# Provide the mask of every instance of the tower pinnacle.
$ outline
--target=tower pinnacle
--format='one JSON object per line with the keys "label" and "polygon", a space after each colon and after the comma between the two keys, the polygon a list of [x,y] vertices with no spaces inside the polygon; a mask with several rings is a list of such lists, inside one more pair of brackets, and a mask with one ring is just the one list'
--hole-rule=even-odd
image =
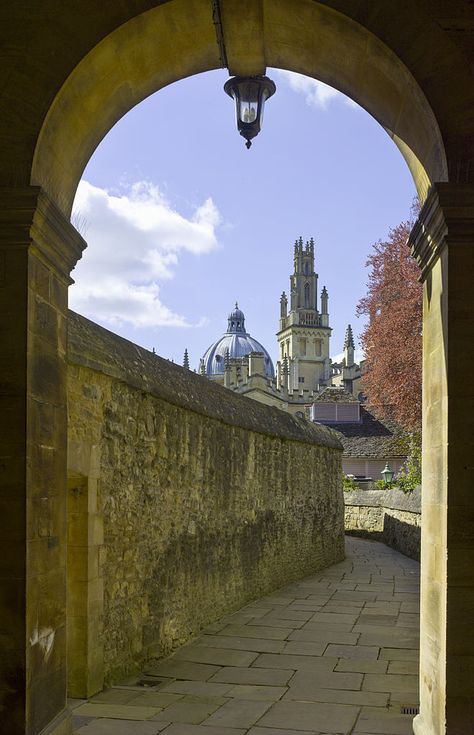
{"label": "tower pinnacle", "polygon": [[183,367],[189,370],[190,368],[188,351],[187,348],[185,348],[183,360]]}
{"label": "tower pinnacle", "polygon": [[353,336],[352,329],[350,324],[348,324],[345,335],[344,348],[345,349],[349,347],[355,348]]}

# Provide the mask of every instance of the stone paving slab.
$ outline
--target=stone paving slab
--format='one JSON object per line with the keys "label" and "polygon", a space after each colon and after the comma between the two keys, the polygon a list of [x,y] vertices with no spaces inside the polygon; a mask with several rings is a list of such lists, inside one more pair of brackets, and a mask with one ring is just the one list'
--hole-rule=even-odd
{"label": "stone paving slab", "polygon": [[163,735],[246,735],[247,729],[240,728],[212,727],[200,725],[181,724],[175,723],[177,724],[171,724],[163,731]]}
{"label": "stone paving slab", "polygon": [[384,692],[392,692],[403,691],[418,692],[418,677],[410,675],[378,674],[366,674],[362,688],[369,691]]}
{"label": "stone paving slab", "polygon": [[302,656],[307,656],[314,657],[321,656],[327,648],[327,642],[323,640],[323,641],[312,642],[302,641],[304,642],[296,641],[291,641],[286,643],[282,652],[284,654],[294,654]]}
{"label": "stone paving slab", "polygon": [[315,624],[324,623],[328,623],[347,624],[350,630],[352,625],[354,625],[360,613],[353,614],[338,612],[340,613],[326,612],[318,612],[311,618],[311,622],[314,622]]}
{"label": "stone paving slab", "polygon": [[283,619],[279,617],[273,617],[268,615],[263,618],[249,621],[248,627],[272,627],[282,629],[286,628],[299,629],[305,624],[306,620],[296,620],[287,618]]}
{"label": "stone paving slab", "polygon": [[419,602],[402,602],[400,608],[400,612],[414,613],[419,614],[420,606]]}
{"label": "stone paving slab", "polygon": [[305,692],[321,689],[352,690],[360,690],[364,676],[362,673],[354,673],[332,672],[320,670],[314,670],[310,672],[306,671],[297,671],[292,678],[289,686],[294,698],[306,699]]}
{"label": "stone paving slab", "polygon": [[285,727],[298,730],[312,730],[316,724],[320,732],[331,732],[346,735],[351,733],[359,712],[359,708],[353,706],[306,702],[277,702],[263,717],[259,722],[260,727]]}
{"label": "stone paving slab", "polygon": [[360,614],[358,622],[360,624],[366,624],[372,626],[380,626],[384,627],[389,626],[394,626],[399,618],[397,615],[389,614],[381,614],[377,612],[371,611],[367,614]]}
{"label": "stone paving slab", "polygon": [[364,707],[359,716],[354,731],[354,735],[413,735],[413,726],[412,728],[413,717],[408,715],[403,715],[398,713],[385,711],[378,708],[374,708]]}
{"label": "stone paving slab", "polygon": [[172,696],[188,694],[205,697],[203,698],[212,697],[225,696],[232,688],[233,684],[227,684],[211,682],[193,681],[175,681],[165,686],[161,691],[165,697],[168,692],[177,694],[170,694],[167,696]]}
{"label": "stone paving slab", "polygon": [[301,631],[316,630],[323,632],[351,632],[353,629],[355,621],[348,623],[333,619],[317,620],[312,619],[303,625]]}
{"label": "stone paving slab", "polygon": [[75,733],[82,735],[244,735],[405,735],[412,735],[412,716],[400,714],[402,705],[418,705],[418,599],[417,584],[418,564],[379,543],[349,537],[346,560],[254,602],[207,627],[198,638],[164,661],[152,662],[145,668],[145,674],[168,678],[151,691],[137,685],[138,677],[99,694],[90,701],[73,700]]}
{"label": "stone paving slab", "polygon": [[419,651],[417,647],[412,649],[402,647],[398,648],[388,646],[390,647],[382,647],[380,651],[379,659],[383,660],[386,659],[392,661],[398,660],[403,661],[419,661]]}
{"label": "stone paving slab", "polygon": [[419,665],[417,661],[389,661],[387,673],[390,674],[410,674],[418,676],[419,669]]}
{"label": "stone paving slab", "polygon": [[419,649],[419,636],[404,634],[402,629],[398,629],[392,632],[382,633],[369,633],[371,632],[362,633],[359,639],[359,643],[366,646],[393,647],[395,648],[398,645],[403,648]]}
{"label": "stone paving slab", "polygon": [[186,696],[180,701],[170,705],[156,715],[153,720],[172,722],[195,724],[199,724],[227,701],[223,698],[206,699],[190,696]]}
{"label": "stone paving slab", "polygon": [[227,626],[221,631],[223,636],[235,636],[243,638],[263,638],[273,640],[284,640],[293,632],[293,628],[289,627],[283,628],[279,626],[275,627],[267,626],[256,626],[248,624],[249,625],[231,625]]}
{"label": "stone paving slab", "polygon": [[80,716],[84,716],[100,718],[106,718],[130,720],[148,720],[161,710],[157,707],[135,707],[124,705],[93,703],[87,703],[76,708],[75,715]]}
{"label": "stone paving slab", "polygon": [[219,666],[194,663],[186,661],[181,661],[177,659],[169,659],[161,663],[145,669],[146,674],[157,676],[172,677],[187,680],[202,680],[204,681],[208,679],[219,670]]}
{"label": "stone paving slab", "polygon": [[[134,721],[127,721],[111,719],[98,719],[79,729],[74,731],[78,735],[156,735],[168,726],[171,723],[165,723]],[[217,733],[212,734],[217,735]]]}
{"label": "stone paving slab", "polygon": [[355,658],[347,659],[343,659],[341,658],[334,670],[342,672],[374,673],[379,674],[383,674],[387,673],[388,666],[391,662],[378,659],[376,660],[367,660]]}
{"label": "stone paving slab", "polygon": [[249,728],[257,722],[272,705],[272,703],[267,701],[257,701],[251,700],[231,699],[216,712],[209,717],[203,724],[216,727],[242,727]]}
{"label": "stone paving slab", "polygon": [[135,699],[128,703],[131,706],[147,706],[164,708],[182,699],[183,694],[175,693],[166,693],[161,691],[159,692],[148,692],[141,694]]}
{"label": "stone paving slab", "polygon": [[390,697],[388,693],[370,692],[355,690],[325,689],[314,685],[311,680],[302,681],[300,686],[291,687],[282,699],[284,701],[290,700],[297,701],[307,701],[338,704],[360,705],[384,707],[388,705]]}
{"label": "stone paving slab", "polygon": [[[299,630],[292,633],[288,636],[288,640],[295,641],[316,642],[337,643],[355,645],[358,640],[358,635],[353,633],[347,632],[332,631],[326,630],[321,630],[317,627],[312,627],[314,628],[303,630]],[[372,645],[372,641],[371,643],[366,645]]]}
{"label": "stone paving slab", "polygon": [[286,729],[274,728],[263,728],[258,726],[252,728],[248,731],[248,735],[319,735],[319,731],[299,730],[290,730]]}
{"label": "stone paving slab", "polygon": [[97,702],[107,704],[127,704],[143,695],[142,692],[134,690],[112,689],[114,688],[102,691],[90,699],[93,703]]}
{"label": "stone paving slab", "polygon": [[207,664],[231,666],[249,666],[254,660],[258,656],[257,652],[238,651],[230,649],[216,648],[194,645],[187,645],[177,651],[172,660],[181,660]]}
{"label": "stone paving slab", "polygon": [[324,656],[336,657],[345,659],[350,658],[362,659],[366,660],[377,659],[379,654],[380,648],[373,646],[346,645],[336,644],[329,644],[324,652]]}
{"label": "stone paving slab", "polygon": [[286,654],[260,654],[258,658],[252,663],[252,668],[257,667],[281,669],[281,668],[299,670],[297,669],[314,670],[332,671],[338,662],[338,657],[323,656],[306,656]]}
{"label": "stone paving slab", "polygon": [[278,701],[287,691],[287,687],[268,686],[258,685],[237,685],[230,689],[227,696],[239,699],[262,701]]}
{"label": "stone paving slab", "polygon": [[250,651],[261,652],[279,653],[283,649],[285,644],[281,641],[277,641],[258,637],[252,639],[234,636],[216,636],[206,635],[197,639],[196,643],[203,646],[230,649]]}
{"label": "stone paving slab", "polygon": [[296,610],[290,607],[288,607],[278,611],[280,621],[281,620],[290,620],[307,622],[312,616],[312,611]]}
{"label": "stone paving slab", "polygon": [[294,671],[287,669],[250,668],[236,667],[222,667],[214,676],[212,681],[239,684],[248,684],[278,686],[286,685],[290,678],[294,675]]}

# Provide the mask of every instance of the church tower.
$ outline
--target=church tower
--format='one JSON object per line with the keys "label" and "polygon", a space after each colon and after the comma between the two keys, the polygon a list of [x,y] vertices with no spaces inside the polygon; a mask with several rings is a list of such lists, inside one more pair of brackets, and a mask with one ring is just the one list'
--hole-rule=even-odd
{"label": "church tower", "polygon": [[[318,276],[314,267],[314,242],[313,237],[304,244],[301,237],[294,244],[294,270],[290,278],[290,309],[288,313],[288,299],[284,291],[280,300],[280,318],[278,335],[280,368],[278,372],[281,384],[284,377],[289,390],[309,393],[317,390],[330,382],[329,343],[331,330],[329,326],[328,295],[325,286],[321,293],[321,310],[318,309]],[[285,363],[288,374],[281,367]]]}

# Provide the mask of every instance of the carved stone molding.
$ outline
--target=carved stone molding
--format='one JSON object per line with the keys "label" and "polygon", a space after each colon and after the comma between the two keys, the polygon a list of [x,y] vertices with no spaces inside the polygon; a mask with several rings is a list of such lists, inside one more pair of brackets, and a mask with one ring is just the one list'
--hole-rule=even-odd
{"label": "carved stone molding", "polygon": [[409,246],[421,269],[421,280],[424,281],[443,248],[458,243],[472,242],[474,248],[474,185],[438,183],[432,186],[424,205],[408,239]]}
{"label": "carved stone molding", "polygon": [[71,223],[64,216],[55,204],[40,187],[32,186],[20,188],[0,187],[0,249],[14,249],[33,248],[42,260],[61,277],[69,283],[73,282],[70,278],[70,273],[80,258],[87,244]]}

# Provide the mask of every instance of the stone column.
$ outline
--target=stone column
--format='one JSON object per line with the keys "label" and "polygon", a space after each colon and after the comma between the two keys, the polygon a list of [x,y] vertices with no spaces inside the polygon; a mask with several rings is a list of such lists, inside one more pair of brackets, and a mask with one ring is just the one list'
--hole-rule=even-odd
{"label": "stone column", "polygon": [[474,186],[440,183],[433,187],[408,240],[421,267],[424,289],[423,330],[423,456],[421,583],[420,713],[413,722],[416,735],[463,735],[474,730],[474,384],[472,376],[474,359]]}
{"label": "stone column", "polygon": [[0,189],[0,532],[2,539],[0,568],[0,733],[37,735],[48,727],[48,733],[69,733],[70,725],[66,709],[66,589],[65,585],[66,545],[66,354],[67,292],[71,272],[86,243],[39,187]]}

